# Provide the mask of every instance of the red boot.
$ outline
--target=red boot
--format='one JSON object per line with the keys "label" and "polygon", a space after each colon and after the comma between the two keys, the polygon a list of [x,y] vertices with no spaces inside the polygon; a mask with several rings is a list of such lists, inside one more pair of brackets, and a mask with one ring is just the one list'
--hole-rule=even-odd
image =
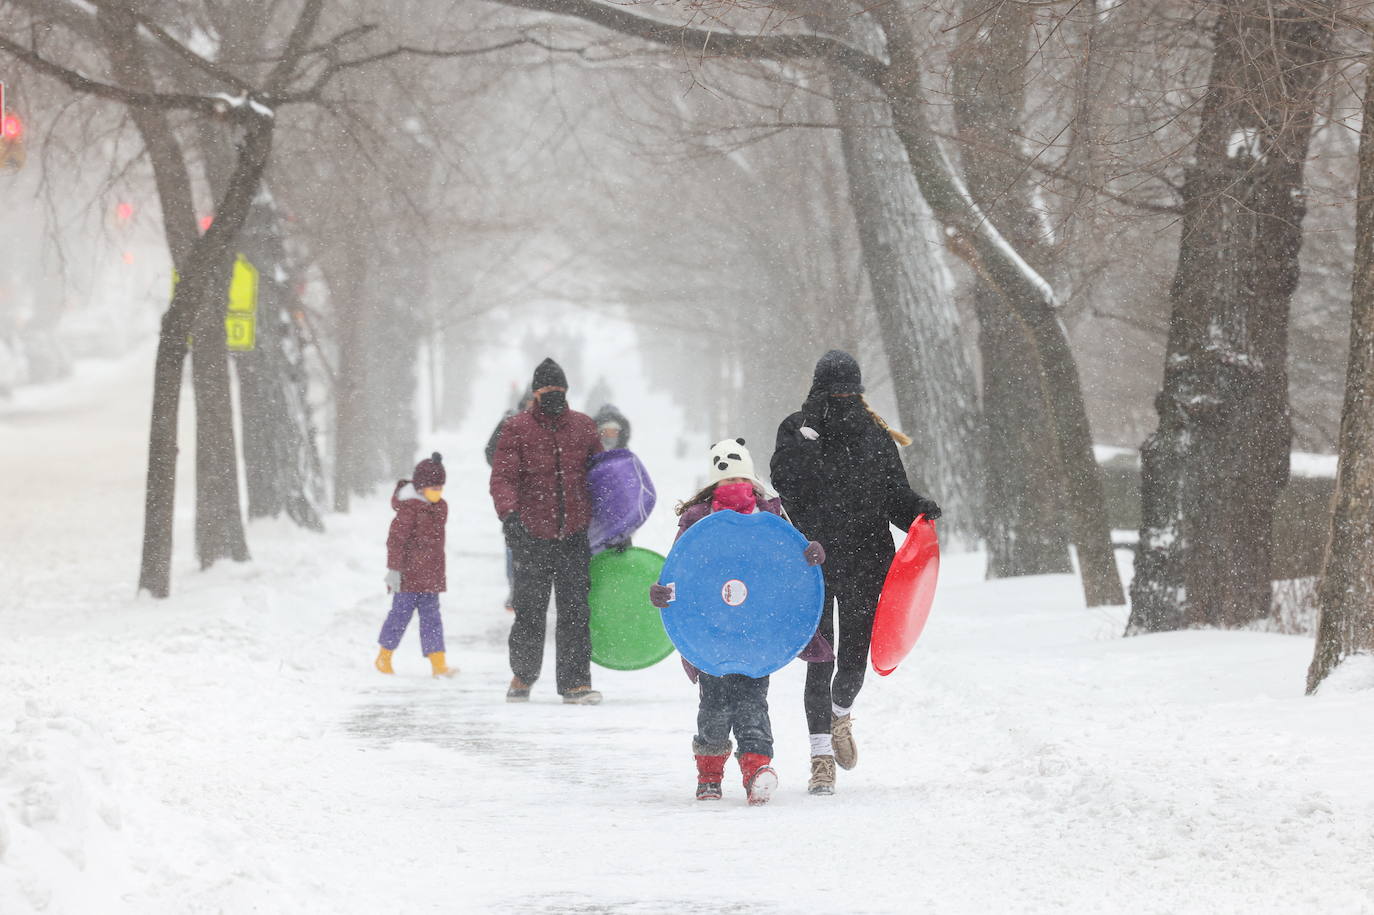
{"label": "red boot", "polygon": [[739,756],[739,763],[750,806],[767,803],[778,784],[777,775],[770,765],[771,757],[753,753],[746,753]]}
{"label": "red boot", "polygon": [[728,757],[724,755],[715,756],[703,755],[696,755],[698,782],[695,796],[699,800],[707,800],[720,799],[722,795],[722,783],[725,764]]}

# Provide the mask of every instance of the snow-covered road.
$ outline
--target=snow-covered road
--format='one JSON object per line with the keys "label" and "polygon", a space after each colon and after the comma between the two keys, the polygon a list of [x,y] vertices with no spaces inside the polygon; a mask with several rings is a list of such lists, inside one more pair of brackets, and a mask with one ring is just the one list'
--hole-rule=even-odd
{"label": "snow-covered road", "polygon": [[[387,679],[370,668],[386,600],[381,588],[387,495],[360,501],[353,516],[332,516],[322,537],[277,522],[251,526],[252,563],[194,571],[183,512],[172,600],[135,599],[149,380],[142,361],[84,367],[79,379],[0,407],[0,913],[301,912],[728,913],[1076,911],[1091,912],[1374,912],[1374,669],[1351,668],[1317,699],[1301,695],[1310,640],[1272,634],[1196,632],[1120,640],[1124,611],[1086,611],[1068,576],[983,583],[978,556],[950,556],[928,633],[908,663],[889,679],[871,677],[854,715],[862,760],[830,799],[808,797],[800,663],[774,676],[771,694],[781,788],[770,806],[749,809],[735,780],[717,804],[692,800],[694,693],[674,659],[638,673],[596,672],[602,707],[563,707],[543,680],[528,707],[504,704],[506,612],[498,527],[485,496],[485,415],[464,435],[435,443],[450,457],[450,583],[444,603],[455,681],[430,680],[412,628],[397,655],[397,676]],[[667,548],[669,504],[692,483],[659,470],[660,513],[642,545]]]}

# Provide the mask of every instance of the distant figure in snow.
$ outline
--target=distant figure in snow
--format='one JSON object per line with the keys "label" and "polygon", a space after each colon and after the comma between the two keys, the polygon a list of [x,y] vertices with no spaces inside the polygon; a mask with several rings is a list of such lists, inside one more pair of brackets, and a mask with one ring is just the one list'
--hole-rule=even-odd
{"label": "distant figure in snow", "polygon": [[[611,403],[605,403],[598,409],[593,418],[604,451],[628,448],[630,433],[630,423],[623,413]],[[601,546],[597,549],[610,549],[620,553],[632,546],[632,537],[628,535],[621,539]]]}
{"label": "distant figure in snow", "polygon": [[[918,514],[934,521],[942,513],[937,503],[911,490],[896,447],[912,441],[892,428],[865,403],[858,362],[844,351],[830,350],[817,361],[809,394],[800,410],[781,421],[771,464],[771,477],[793,522],[804,535],[823,543],[829,559],[824,569],[825,603],[819,631],[835,648],[835,661],[808,664],[804,700],[812,753],[809,791],[813,794],[833,794],[836,764],[847,770],[857,766],[857,751],[852,732],[851,709],[864,680],[878,599],[895,552],[889,524],[908,530]],[[838,642],[835,638],[835,612],[838,616]]]}
{"label": "distant figure in snow", "polygon": [[[488,439],[485,449],[486,462],[491,466],[501,433],[507,421],[512,417],[528,409],[533,401],[533,391],[527,386],[523,391],[515,407],[506,411]],[[513,555],[508,544],[505,548],[506,572],[508,591],[504,604],[506,612],[514,612],[513,600],[514,574]]]}
{"label": "distant figure in snow", "polygon": [[608,451],[620,448],[628,448],[630,433],[630,423],[621,411],[610,402],[601,406],[593,416],[603,449]]}
{"label": "distant figure in snow", "polygon": [[567,407],[568,380],[561,367],[551,358],[541,362],[532,376],[533,405],[504,423],[492,461],[490,493],[514,560],[513,623],[508,640],[513,677],[507,692],[507,702],[528,702],[531,688],[541,673],[550,591],[554,592],[556,607],[556,684],[565,704],[599,704],[602,695],[591,688],[589,612],[589,542],[590,500],[587,487],[587,463],[602,447],[592,418]]}
{"label": "distant figure in snow", "polygon": [[[732,731],[738,746],[738,761],[749,804],[767,803],[779,779],[771,765],[773,742],[767,699],[769,676],[751,677],[741,674],[714,676],[697,670],[684,659],[689,677],[697,681],[699,692],[697,731],[692,744],[697,767],[697,800],[721,799],[725,764],[732,750],[730,738]],[[677,506],[679,522],[678,538],[696,522],[717,511],[733,511],[748,515],[762,511],[782,515],[781,501],[768,495],[766,487],[756,478],[752,457],[741,438],[720,441],[711,447],[709,483],[703,490]],[[662,610],[675,598],[673,587],[655,582],[649,589],[650,603]],[[802,553],[810,566],[824,562],[824,549],[814,541],[807,545]],[[833,657],[827,645],[821,646],[814,637],[801,656]]]}
{"label": "distant figure in snow", "polygon": [[406,630],[413,614],[418,610],[422,653],[431,661],[433,677],[451,677],[458,672],[446,664],[443,626],[438,595],[446,590],[445,535],[448,507],[442,497],[446,474],[441,455],[436,452],[417,464],[411,479],[398,481],[391,502],[395,515],[388,533],[386,586],[392,596],[392,606],[379,635],[380,651],[374,664],[380,672],[393,675],[392,656]]}

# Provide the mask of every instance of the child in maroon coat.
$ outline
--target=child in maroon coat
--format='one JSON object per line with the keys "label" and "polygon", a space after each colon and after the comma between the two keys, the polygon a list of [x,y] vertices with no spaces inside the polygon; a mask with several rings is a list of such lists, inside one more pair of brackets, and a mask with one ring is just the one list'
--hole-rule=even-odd
{"label": "child in maroon coat", "polygon": [[392,508],[397,513],[391,524],[387,541],[387,588],[393,595],[392,607],[379,635],[380,651],[375,663],[379,672],[393,674],[392,655],[399,644],[412,616],[418,611],[422,653],[431,660],[433,676],[452,676],[458,672],[446,664],[443,625],[439,607],[439,594],[446,590],[445,531],[448,507],[442,496],[446,475],[440,454],[436,451],[430,458],[418,462],[411,481],[400,480],[392,497]]}
{"label": "child in maroon coat", "polygon": [[[697,670],[684,660],[689,676],[698,682],[699,692],[698,728],[692,744],[698,772],[697,800],[721,799],[724,768],[732,748],[729,739],[732,731],[738,744],[738,761],[750,805],[766,804],[777,784],[777,776],[771,765],[773,742],[767,699],[769,676],[755,678],[736,673],[717,677]],[[763,484],[756,479],[752,458],[742,439],[728,439],[711,446],[710,484],[692,498],[678,505],[679,537],[693,524],[715,511],[731,510],[746,514],[762,511],[782,515],[781,500],[768,496]],[[672,586],[655,584],[650,587],[650,602],[656,607],[665,609],[674,598]],[[809,564],[816,565],[824,561],[824,551],[819,543],[809,542],[803,554]],[[808,645],[804,652],[829,651],[828,647]]]}

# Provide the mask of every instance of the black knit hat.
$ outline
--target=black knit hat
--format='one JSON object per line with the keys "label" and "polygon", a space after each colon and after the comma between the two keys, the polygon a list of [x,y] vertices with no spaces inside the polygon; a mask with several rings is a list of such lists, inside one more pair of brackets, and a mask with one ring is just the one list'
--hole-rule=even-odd
{"label": "black knit hat", "polygon": [[538,390],[545,387],[568,387],[567,377],[562,368],[551,357],[545,359],[536,367],[533,377],[532,390]]}
{"label": "black knit hat", "polygon": [[422,460],[416,465],[412,477],[412,483],[417,490],[434,487],[442,487],[446,480],[446,472],[442,462],[442,455],[438,452],[433,452],[430,458]]}
{"label": "black knit hat", "polygon": [[855,359],[847,353],[836,349],[824,354],[817,363],[814,371],[811,392],[815,394],[860,394],[864,392],[860,367]]}

